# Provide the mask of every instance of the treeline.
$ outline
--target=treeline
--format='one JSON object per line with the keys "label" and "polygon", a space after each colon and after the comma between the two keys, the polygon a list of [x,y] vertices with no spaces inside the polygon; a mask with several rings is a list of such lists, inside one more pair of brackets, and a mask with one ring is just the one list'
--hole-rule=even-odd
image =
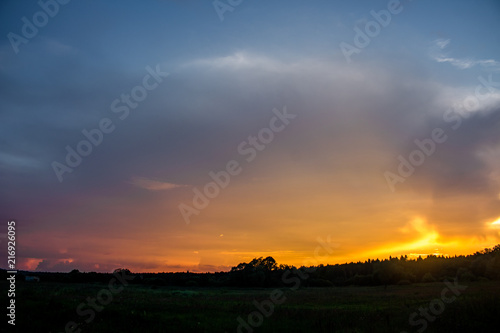
{"label": "treeline", "polygon": [[[381,260],[369,260],[362,262],[304,267],[297,267],[277,264],[272,257],[256,258],[247,263],[241,263],[233,268],[228,272],[206,273],[192,273],[188,272],[172,273],[132,273],[127,269],[117,269],[115,273],[126,274],[135,276],[129,283],[136,284],[149,285],[155,288],[159,286],[194,287],[288,287],[300,280],[300,287],[318,287],[355,285],[368,286],[420,283],[449,280],[456,277],[461,281],[492,280],[500,280],[500,244],[492,248],[477,252],[471,255],[449,257],[430,255],[425,258],[410,259],[406,256],[397,257]],[[92,283],[108,283],[113,277],[112,273],[81,272],[74,270],[68,273],[30,272],[20,272],[17,277],[22,280],[24,276],[38,276],[42,282]],[[7,272],[3,269],[0,273],[6,279]]]}
{"label": "treeline", "polygon": [[500,244],[492,248],[477,252],[471,255],[449,257],[430,255],[425,258],[410,259],[406,256],[397,257],[381,260],[369,260],[362,262],[296,268],[292,266],[277,265],[272,257],[254,259],[248,263],[242,263],[232,269],[228,274],[228,285],[244,287],[248,286],[257,287],[277,287],[292,283],[293,276],[300,278],[300,286],[341,286],[354,285],[367,286],[420,283],[449,280],[456,277],[462,281],[491,280],[500,280]]}

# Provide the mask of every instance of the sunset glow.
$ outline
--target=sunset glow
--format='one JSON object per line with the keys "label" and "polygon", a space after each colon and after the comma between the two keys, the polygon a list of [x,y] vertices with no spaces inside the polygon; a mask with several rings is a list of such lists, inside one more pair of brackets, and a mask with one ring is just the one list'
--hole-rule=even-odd
{"label": "sunset glow", "polygon": [[[2,39],[0,43],[0,221],[17,221],[17,270],[67,272],[71,270],[109,272],[121,267],[136,272],[221,272],[254,258],[272,256],[280,265],[332,264],[408,255],[411,259],[431,254],[449,256],[469,254],[500,243],[500,44],[494,34],[500,31],[499,6],[496,1],[460,2],[460,6],[439,6],[419,1],[402,1],[399,13],[365,41],[355,34],[374,18],[370,11],[387,10],[387,2],[320,1],[316,4],[294,1],[243,2],[221,20],[210,1],[150,1],[145,4],[108,1],[91,3],[71,1],[34,36],[13,45],[6,36],[11,32],[22,34],[22,17],[31,17],[40,8],[11,1],[1,7]],[[443,17],[467,17],[473,11],[473,17],[443,25]]]}

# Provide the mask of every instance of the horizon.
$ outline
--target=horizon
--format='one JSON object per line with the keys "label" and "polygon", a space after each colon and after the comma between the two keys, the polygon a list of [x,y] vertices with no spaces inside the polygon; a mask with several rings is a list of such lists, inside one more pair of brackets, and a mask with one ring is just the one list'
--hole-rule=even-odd
{"label": "horizon", "polygon": [[7,221],[16,221],[16,268],[20,270],[54,272],[84,271],[111,272],[118,267],[141,272],[219,272],[259,257],[273,257],[278,263],[299,267],[305,262],[340,263],[405,255],[466,255],[500,244],[500,91],[500,3],[494,0],[468,1],[391,0],[350,2],[279,0],[261,3],[252,2],[152,0],[139,3],[130,0],[87,3],[72,1],[7,1],[0,3],[0,220],[4,223],[0,236],[2,269],[7,267]]}
{"label": "horizon", "polygon": [[[420,259],[425,259],[431,256],[445,259],[472,256],[484,250],[491,250],[495,247],[493,245],[492,247],[484,248],[473,253],[458,255],[445,255],[437,253],[433,253],[424,255],[418,254],[409,255],[391,256],[387,258],[369,258],[362,260],[355,260],[350,262],[338,263],[319,263],[316,265],[307,266],[301,265],[297,266],[293,265],[290,266],[297,268],[304,267],[318,267],[321,265],[327,266],[346,265],[358,263],[362,263],[379,261],[382,262],[391,260],[391,258],[400,260],[402,256],[405,257],[405,261],[416,261]],[[146,272],[138,272],[130,270],[129,271],[134,274],[159,274],[182,273],[204,274],[219,273],[227,273],[237,266],[236,264],[227,270],[221,271],[168,271]],[[40,273],[59,273],[66,274],[76,270],[80,273],[93,273],[112,274],[119,269],[129,269],[126,267],[118,267],[111,271],[82,271],[77,268],[74,268],[69,271],[41,271],[19,270],[17,272]],[[280,265],[283,263],[276,262],[276,264]],[[7,269],[0,268],[0,269],[5,270]],[[500,247],[500,244],[496,245]]]}

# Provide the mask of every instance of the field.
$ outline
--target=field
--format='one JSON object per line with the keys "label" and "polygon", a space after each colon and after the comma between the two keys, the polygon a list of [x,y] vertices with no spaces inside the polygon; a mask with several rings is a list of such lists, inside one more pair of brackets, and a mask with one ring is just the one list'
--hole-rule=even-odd
{"label": "field", "polygon": [[[19,282],[16,287],[16,332],[65,332],[66,322],[73,321],[80,324],[76,332],[124,332],[238,332],[238,316],[250,325],[240,327],[240,332],[342,332],[415,332],[425,328],[425,332],[497,332],[500,325],[500,283],[493,281],[479,281],[460,284],[468,286],[465,290],[459,291],[460,295],[448,303],[437,301],[447,287],[443,282],[422,284],[372,287],[344,287],[308,288],[293,290],[285,288],[277,289],[192,288],[150,287],[130,284],[107,300],[104,292],[99,294],[108,304],[94,312],[87,306],[80,308],[80,316],[75,309],[82,303],[86,303],[88,298],[95,298],[101,290],[108,290],[107,284],[36,283]],[[430,311],[427,319],[419,314],[411,326],[408,318],[421,307],[428,309],[431,303],[439,314],[435,316]],[[254,303],[254,299],[265,308],[259,312]],[[281,304],[270,306],[272,299]],[[450,290],[446,295],[450,300],[453,295]],[[8,286],[2,281],[2,290]],[[443,309],[438,304],[445,304]]]}

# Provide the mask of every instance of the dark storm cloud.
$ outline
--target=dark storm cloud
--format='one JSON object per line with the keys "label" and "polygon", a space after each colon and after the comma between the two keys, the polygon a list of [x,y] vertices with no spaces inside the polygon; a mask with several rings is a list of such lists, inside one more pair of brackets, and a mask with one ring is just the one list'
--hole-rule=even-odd
{"label": "dark storm cloud", "polygon": [[[272,108],[287,105],[302,113],[303,121],[297,132],[315,131],[315,137],[305,136],[295,142],[294,151],[313,145],[315,149],[304,148],[312,154],[320,153],[322,149],[333,148],[342,154],[364,151],[363,145],[373,139],[381,143],[381,150],[404,154],[405,150],[412,148],[412,139],[429,132],[438,125],[430,114],[436,107],[434,100],[439,93],[426,83],[426,78],[410,78],[397,75],[396,70],[361,67],[347,70],[328,63],[312,63],[288,64],[266,58],[249,55],[234,55],[178,70],[168,78],[122,121],[109,109],[110,102],[140,83],[145,71],[119,75],[113,72],[91,77],[82,86],[66,81],[67,74],[60,72],[45,90],[42,97],[36,97],[28,87],[23,87],[28,99],[19,106],[25,112],[22,132],[13,130],[7,134],[17,136],[18,140],[8,140],[12,144],[28,147],[24,157],[42,161],[45,165],[36,164],[47,179],[57,180],[50,165],[53,160],[64,161],[66,144],[74,147],[83,137],[81,130],[95,128],[103,117],[111,118],[117,129],[105,136],[103,142],[66,178],[73,183],[103,185],[137,176],[154,175],[167,178],[172,182],[186,183],[198,181],[197,175],[205,173],[233,156],[239,143],[263,125]],[[475,125],[472,119],[457,132],[457,138],[446,143],[453,152],[459,146],[463,148],[461,154],[450,155],[449,163],[464,167],[480,162],[473,155],[481,141],[477,135],[482,132],[484,138],[491,138],[481,126],[493,126],[493,122],[486,120]],[[11,146],[6,148],[6,153],[19,153],[19,148]],[[447,150],[433,157],[447,160]],[[9,80],[3,83],[7,87],[17,86]],[[134,175],[140,167],[144,175]],[[36,104],[43,105],[43,111],[36,108]]]}

